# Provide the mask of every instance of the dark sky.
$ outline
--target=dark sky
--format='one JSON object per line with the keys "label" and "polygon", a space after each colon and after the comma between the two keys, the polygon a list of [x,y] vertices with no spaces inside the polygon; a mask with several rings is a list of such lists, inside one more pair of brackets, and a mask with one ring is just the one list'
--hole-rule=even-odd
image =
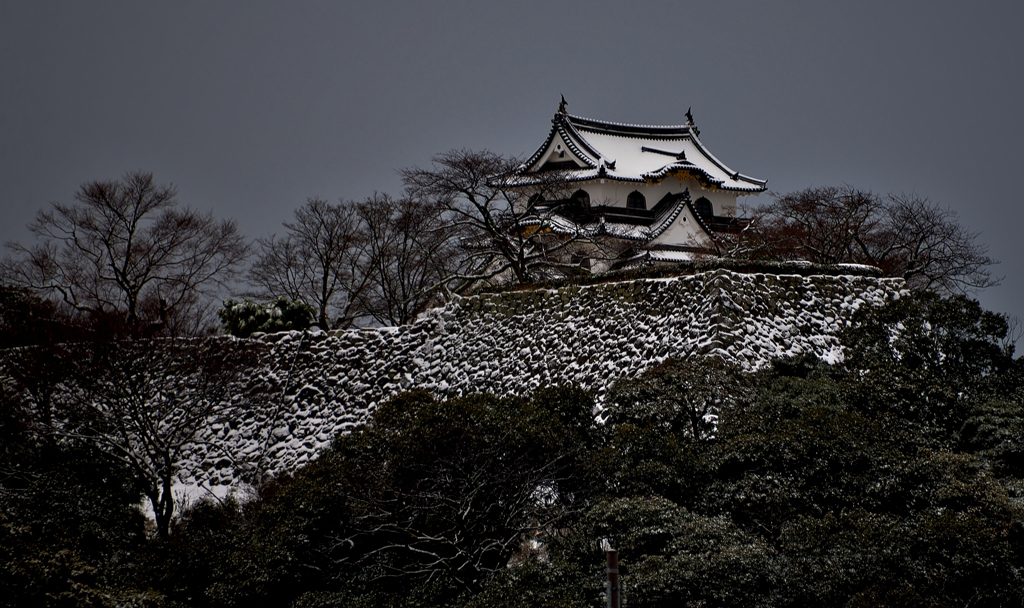
{"label": "dark sky", "polygon": [[811,186],[848,184],[878,192],[913,192],[954,209],[1001,263],[1002,286],[979,294],[985,306],[1024,318],[1021,168],[1024,163],[1024,37],[1020,33],[1024,4],[1007,2],[708,2],[701,6],[680,2],[374,2],[71,2],[32,1],[0,4],[0,241],[29,240],[24,225],[50,201],[70,201],[79,184],[143,168],[178,186],[181,202],[232,219],[252,238],[275,232],[308,197],[359,199],[377,191],[398,193],[397,168],[428,164],[432,154],[460,147],[526,155],[542,143],[562,93],[576,115],[622,122],[680,125],[689,106],[707,147],[733,169],[767,180],[771,191],[787,192]]}

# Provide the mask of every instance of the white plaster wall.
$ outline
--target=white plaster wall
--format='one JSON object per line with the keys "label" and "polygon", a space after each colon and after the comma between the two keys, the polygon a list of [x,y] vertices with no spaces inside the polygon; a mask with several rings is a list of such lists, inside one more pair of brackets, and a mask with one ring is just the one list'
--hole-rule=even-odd
{"label": "white plaster wall", "polygon": [[669,228],[651,242],[654,244],[664,244],[690,246],[704,246],[709,244],[709,240],[706,234],[700,227],[689,208],[684,208]]}
{"label": "white plaster wall", "polygon": [[707,198],[711,202],[716,215],[735,215],[737,194],[724,191],[706,190],[695,180],[689,179],[684,181],[674,177],[669,177],[656,184],[617,181],[609,179],[580,182],[572,189],[582,188],[590,194],[592,205],[607,205],[625,207],[627,195],[636,190],[645,196],[648,210],[652,208],[668,193],[679,193],[688,188],[690,192],[691,200],[695,201],[702,196]]}
{"label": "white plaster wall", "polygon": [[586,167],[567,146],[561,137],[556,136],[550,143],[542,156],[542,160],[538,162],[536,166],[541,166],[547,162],[558,162],[573,161],[580,167]]}

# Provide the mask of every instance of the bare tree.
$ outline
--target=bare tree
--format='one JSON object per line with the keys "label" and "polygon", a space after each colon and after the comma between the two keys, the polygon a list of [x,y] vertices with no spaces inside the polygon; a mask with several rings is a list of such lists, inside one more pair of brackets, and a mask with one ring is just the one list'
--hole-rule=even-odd
{"label": "bare tree", "polygon": [[937,290],[942,293],[969,293],[1000,284],[1000,278],[992,276],[988,266],[998,263],[987,256],[987,247],[977,242],[978,233],[969,230],[960,224],[955,212],[917,196],[900,194],[889,196],[886,200],[885,221],[886,231],[875,244],[872,262],[892,274],[904,277],[912,288]]}
{"label": "bare tree", "polygon": [[443,221],[443,206],[408,198],[394,199],[386,195],[375,195],[356,206],[365,246],[362,270],[367,280],[367,287],[361,295],[363,307],[377,322],[392,325],[408,324],[433,299],[438,289],[454,267],[455,252]]}
{"label": "bare tree", "polygon": [[[237,400],[237,382],[243,370],[251,364],[254,353],[246,343],[228,338],[185,339],[162,338],[153,340],[98,341],[61,346],[66,352],[64,359],[71,367],[71,379],[65,383],[62,398],[67,406],[66,419],[52,429],[59,435],[88,442],[130,468],[153,507],[159,536],[168,537],[175,506],[172,487],[186,449],[198,441],[200,431],[215,423],[224,422],[236,416],[243,403]],[[221,446],[211,445],[208,449],[217,450]]]}
{"label": "bare tree", "polygon": [[758,210],[760,236],[771,243],[773,254],[784,259],[803,259],[825,264],[862,261],[864,248],[876,237],[881,224],[883,208],[882,201],[872,193],[848,187],[823,187],[810,189],[775,197],[769,205]]}
{"label": "bare tree", "polygon": [[735,225],[733,229],[709,232],[707,240],[695,238],[690,244],[695,247],[706,251],[697,255],[698,259],[730,258],[753,259],[758,259],[769,256],[775,245],[767,241],[762,226],[766,219],[765,215],[760,208],[756,209],[740,204],[738,209],[739,217],[734,219]]}
{"label": "bare tree", "polygon": [[1020,317],[1016,316],[1006,316],[1007,330],[1006,334],[1000,344],[1006,352],[1013,353],[1017,344],[1024,335],[1024,323]]}
{"label": "bare tree", "polygon": [[365,247],[355,203],[343,202],[335,205],[318,198],[310,198],[305,205],[295,211],[295,221],[283,223],[289,233],[282,239],[275,236],[258,240],[258,257],[249,272],[249,281],[259,289],[259,296],[273,299],[282,296],[305,302],[316,310],[316,322],[323,329],[350,327],[362,313],[358,305],[367,280],[359,267]]}
{"label": "bare tree", "polygon": [[434,157],[430,169],[412,168],[401,171],[407,194],[413,199],[434,201],[444,209],[453,236],[459,240],[463,254],[461,271],[452,280],[474,281],[508,275],[517,283],[524,283],[580,268],[580,264],[567,259],[573,244],[585,238],[571,223],[559,219],[556,205],[541,213],[531,201],[567,200],[568,186],[564,174],[554,171],[525,176],[521,172],[521,161],[484,151],[455,150]]}
{"label": "bare tree", "polygon": [[41,241],[35,246],[8,245],[15,255],[2,261],[3,278],[12,285],[31,288],[47,295],[53,295],[80,312],[101,315],[122,315],[131,323],[164,324],[195,317],[194,310],[226,282],[248,254],[248,247],[232,221],[219,221],[186,207],[179,207],[174,186],[154,184],[153,174],[134,170],[116,181],[95,181],[84,184],[75,195],[78,204],[52,203],[50,210],[41,211],[29,228]]}
{"label": "bare tree", "polygon": [[878,266],[886,275],[904,277],[913,289],[931,289],[947,294],[973,292],[999,283],[999,279],[992,276],[989,267],[997,262],[987,256],[987,247],[977,242],[977,234],[961,225],[955,212],[914,195],[890,195],[883,197],[847,186],[812,188],[784,195],[773,195],[773,201],[754,210],[748,230],[743,231],[740,250],[760,256],[783,260],[806,260],[823,264],[858,263]]}

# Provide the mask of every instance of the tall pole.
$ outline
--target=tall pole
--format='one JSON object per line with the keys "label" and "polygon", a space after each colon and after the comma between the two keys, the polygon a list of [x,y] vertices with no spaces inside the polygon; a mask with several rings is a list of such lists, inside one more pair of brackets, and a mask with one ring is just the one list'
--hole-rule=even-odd
{"label": "tall pole", "polygon": [[606,586],[607,608],[621,608],[619,573],[617,550],[609,548],[606,552],[607,560],[607,581]]}

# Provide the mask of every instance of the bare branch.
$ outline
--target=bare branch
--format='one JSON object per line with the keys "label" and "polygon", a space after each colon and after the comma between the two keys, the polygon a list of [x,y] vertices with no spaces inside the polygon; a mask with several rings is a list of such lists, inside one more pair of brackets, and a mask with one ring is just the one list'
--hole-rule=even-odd
{"label": "bare branch", "polygon": [[525,283],[581,270],[580,263],[570,264],[560,250],[568,251],[567,244],[583,240],[584,236],[568,222],[556,222],[555,205],[541,212],[531,201],[554,201],[567,199],[568,185],[565,174],[553,171],[527,176],[521,175],[521,161],[484,151],[454,150],[434,157],[430,169],[412,168],[401,172],[409,197],[430,202],[442,209],[449,236],[461,252],[458,269],[450,278],[465,283],[499,278],[517,283]]}
{"label": "bare branch", "polygon": [[165,326],[197,309],[197,303],[214,295],[212,290],[230,280],[232,271],[248,256],[248,247],[233,222],[221,221],[187,208],[178,208],[174,186],[155,184],[151,174],[135,170],[116,181],[84,183],[76,194],[77,205],[53,203],[49,210],[41,211],[29,228],[41,241],[33,247],[9,245],[14,257],[7,257],[0,267],[7,282],[56,297],[81,312],[96,315],[120,314],[133,324]]}
{"label": "bare branch", "polygon": [[354,203],[344,202],[335,205],[318,198],[310,198],[305,205],[295,211],[295,221],[283,223],[289,234],[283,239],[273,237],[258,240],[258,256],[249,273],[249,282],[258,288],[258,295],[272,299],[283,296],[304,302],[316,310],[316,322],[323,329],[350,327],[363,313],[357,306],[367,280],[359,266],[365,245]]}
{"label": "bare branch", "polygon": [[53,432],[90,443],[113,458],[131,467],[153,507],[159,533],[166,538],[174,511],[172,487],[185,448],[195,442],[200,431],[212,424],[223,423],[236,416],[243,402],[235,398],[241,376],[255,354],[247,343],[231,339],[189,339],[163,338],[154,340],[100,341],[60,347],[68,354],[60,358],[68,365],[67,375],[58,389],[64,405],[64,419],[54,425]]}
{"label": "bare branch", "polygon": [[824,264],[857,263],[878,266],[886,275],[904,277],[912,289],[930,289],[946,294],[974,292],[1000,283],[988,268],[997,262],[987,256],[987,247],[977,242],[978,235],[961,225],[956,213],[915,195],[890,195],[883,197],[847,186],[812,188],[784,195],[773,195],[773,201],[754,210],[748,229],[737,238],[721,242],[720,252],[725,255],[741,255],[781,260],[805,260]]}
{"label": "bare branch", "polygon": [[357,210],[361,223],[360,228],[366,245],[361,267],[368,280],[368,287],[361,295],[362,307],[377,321],[384,324],[395,325],[410,323],[421,310],[434,299],[438,285],[448,279],[455,266],[456,252],[443,220],[444,206],[407,198],[395,200],[386,195],[374,195],[358,205]]}

